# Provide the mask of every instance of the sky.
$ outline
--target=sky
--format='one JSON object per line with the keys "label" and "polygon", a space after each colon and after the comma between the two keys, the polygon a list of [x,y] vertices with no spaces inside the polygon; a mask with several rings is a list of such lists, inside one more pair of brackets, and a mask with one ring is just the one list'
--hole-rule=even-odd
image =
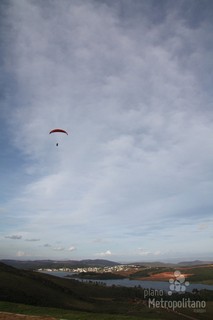
{"label": "sky", "polygon": [[[212,89],[213,71],[213,2],[209,0],[102,0],[19,0],[3,0],[0,4],[0,145],[0,259],[21,259],[25,260],[48,259],[64,260],[105,259],[121,262],[146,261],[175,261],[199,259],[204,260],[212,259],[213,237],[213,93]],[[63,128],[68,134],[48,134],[54,128]]]}

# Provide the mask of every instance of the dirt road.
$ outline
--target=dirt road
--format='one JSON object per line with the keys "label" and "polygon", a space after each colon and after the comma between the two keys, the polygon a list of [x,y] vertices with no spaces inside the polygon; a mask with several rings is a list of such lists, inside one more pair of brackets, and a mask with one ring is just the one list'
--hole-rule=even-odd
{"label": "dirt road", "polygon": [[0,320],[55,320],[57,319],[52,317],[46,316],[33,316],[18,314],[4,312],[0,312]]}

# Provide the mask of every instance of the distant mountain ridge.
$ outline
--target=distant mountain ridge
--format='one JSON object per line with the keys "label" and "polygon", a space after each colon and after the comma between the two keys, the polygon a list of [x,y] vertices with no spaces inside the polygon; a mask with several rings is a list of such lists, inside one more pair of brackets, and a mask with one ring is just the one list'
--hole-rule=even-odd
{"label": "distant mountain ridge", "polygon": [[193,261],[183,261],[175,263],[169,262],[162,262],[158,261],[150,262],[135,262],[132,264],[148,267],[146,266],[157,267],[176,267],[189,266],[193,266],[206,265],[213,264],[213,261],[209,261],[195,260]]}
{"label": "distant mountain ridge", "polygon": [[183,261],[178,263],[178,265],[187,266],[203,265],[208,264],[212,264],[213,262],[213,261],[205,261],[199,260],[196,260],[192,261]]}
{"label": "distant mountain ridge", "polygon": [[1,262],[7,265],[20,269],[28,269],[51,268],[64,268],[85,267],[102,267],[109,266],[107,267],[118,265],[121,263],[102,259],[96,259],[74,260],[22,260],[2,259],[4,260],[0,260],[0,262]]}
{"label": "distant mountain ridge", "polygon": [[[2,259],[0,262],[5,263],[5,264],[16,268],[21,269],[33,270],[41,268],[56,268],[54,269],[63,268],[76,268],[81,267],[79,268],[96,267],[112,267],[116,265],[122,265],[120,263],[113,261],[102,259],[95,259],[73,260],[44,260],[20,260],[6,259]],[[142,262],[122,263],[125,265],[129,265],[133,264],[142,266],[163,267],[173,267],[192,266],[209,264],[213,264],[213,261],[193,260],[195,261],[184,261],[177,263],[170,263],[155,261],[157,262]]]}

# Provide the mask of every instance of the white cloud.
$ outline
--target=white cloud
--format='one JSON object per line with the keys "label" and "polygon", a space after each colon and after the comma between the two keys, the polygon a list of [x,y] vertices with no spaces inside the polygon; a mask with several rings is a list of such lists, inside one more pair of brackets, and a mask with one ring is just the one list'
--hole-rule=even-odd
{"label": "white cloud", "polygon": [[[71,252],[76,250],[77,249],[73,246],[70,246],[70,247],[66,249],[65,247],[57,246],[59,247],[54,247],[53,250],[58,251],[67,251]],[[47,244],[43,246],[47,247],[51,247],[51,245]]]}
{"label": "white cloud", "polygon": [[18,251],[16,254],[17,257],[22,257],[26,256],[25,252],[21,251]]}
{"label": "white cloud", "polygon": [[163,255],[166,253],[161,252],[163,251],[158,250],[151,252],[153,251],[149,251],[142,248],[138,248],[139,252],[139,255],[144,256],[150,256],[148,257],[157,256]]}
{"label": "white cloud", "polygon": [[146,256],[151,254],[151,252],[146,250],[142,248],[139,248],[139,254],[143,256]]}
{"label": "white cloud", "polygon": [[58,251],[64,251],[66,249],[63,247],[54,247],[53,250]]}
{"label": "white cloud", "polygon": [[71,252],[76,250],[77,249],[73,246],[70,247],[66,250],[69,251]]}
{"label": "white cloud", "polygon": [[101,257],[105,257],[113,255],[112,254],[110,250],[106,250],[105,252],[97,253],[96,255]]}

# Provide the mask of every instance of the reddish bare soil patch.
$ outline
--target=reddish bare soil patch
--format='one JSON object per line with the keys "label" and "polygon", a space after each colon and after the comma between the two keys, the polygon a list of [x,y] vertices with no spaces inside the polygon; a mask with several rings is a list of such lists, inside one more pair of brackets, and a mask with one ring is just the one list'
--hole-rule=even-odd
{"label": "reddish bare soil patch", "polygon": [[18,314],[4,312],[0,312],[0,319],[3,320],[55,320],[57,319],[52,317],[46,316],[33,316]]}
{"label": "reddish bare soil patch", "polygon": [[[141,280],[160,281],[163,281],[168,280],[172,278],[174,278],[174,273],[172,272],[161,272],[163,273],[159,273],[151,275],[147,277],[143,277],[137,278]],[[180,274],[186,278],[192,274],[186,274],[186,273],[184,274],[182,273]]]}

